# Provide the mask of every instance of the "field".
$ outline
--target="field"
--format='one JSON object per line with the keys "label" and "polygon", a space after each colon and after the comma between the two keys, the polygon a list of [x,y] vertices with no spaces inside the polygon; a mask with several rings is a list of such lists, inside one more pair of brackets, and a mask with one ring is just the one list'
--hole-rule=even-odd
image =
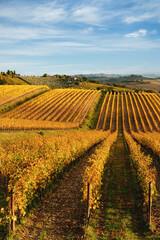
{"label": "field", "polygon": [[[127,92],[120,90],[108,92],[88,89],[54,89],[41,94],[0,115],[0,127],[1,131],[0,146],[1,151],[0,164],[1,171],[0,176],[1,180],[0,189],[0,221],[1,239],[127,239],[160,239],[160,162],[160,95],[153,93],[143,93]],[[149,188],[152,182],[151,196],[153,204],[151,218],[149,208]]]}
{"label": "field", "polygon": [[134,82],[129,84],[125,84],[129,87],[132,88],[138,88],[146,90],[152,90],[156,92],[159,92],[160,90],[160,79],[154,79],[150,80],[143,80],[143,84],[135,83]]}
{"label": "field", "polygon": [[[99,93],[99,91],[85,90],[67,89],[65,90],[59,89],[53,90],[43,94],[23,104],[16,108],[11,111],[1,115],[1,128],[6,129],[11,129],[18,128],[18,123],[20,128],[29,129],[39,128],[43,129],[66,128],[68,127],[71,128],[80,126],[84,120],[93,102]],[[4,124],[8,121],[8,125]]]}
{"label": "field", "polygon": [[0,114],[4,113],[16,107],[26,101],[44,92],[49,90],[48,86],[39,86],[21,85],[1,85],[0,88]]}
{"label": "field", "polygon": [[10,101],[21,97],[25,95],[27,95],[31,92],[35,92],[37,90],[46,89],[44,88],[48,89],[48,87],[46,86],[35,86],[25,85],[27,86],[21,85],[17,86],[11,85],[10,86],[6,85],[2,86],[1,84],[0,89],[0,105],[5,104]]}

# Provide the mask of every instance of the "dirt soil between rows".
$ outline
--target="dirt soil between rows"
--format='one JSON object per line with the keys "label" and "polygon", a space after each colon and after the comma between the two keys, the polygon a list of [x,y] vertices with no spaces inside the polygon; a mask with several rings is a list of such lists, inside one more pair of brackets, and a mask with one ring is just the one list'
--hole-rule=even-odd
{"label": "dirt soil between rows", "polygon": [[45,196],[40,205],[37,209],[32,215],[28,225],[23,230],[20,234],[21,235],[20,240],[41,239],[57,239],[55,240],[64,239],[83,239],[84,232],[83,228],[87,210],[86,205],[82,200],[82,175],[87,164],[87,155],[85,158],[69,171],[61,181],[59,186],[58,186],[57,190],[52,190]]}

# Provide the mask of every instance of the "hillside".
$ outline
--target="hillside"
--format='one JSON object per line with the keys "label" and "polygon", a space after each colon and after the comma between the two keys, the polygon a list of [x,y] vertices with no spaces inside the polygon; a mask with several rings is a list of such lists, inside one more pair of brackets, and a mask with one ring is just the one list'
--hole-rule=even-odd
{"label": "hillside", "polygon": [[[160,154],[159,148],[160,130],[159,126],[160,120],[160,96],[154,93],[140,93],[120,91],[104,91],[77,89],[54,89],[32,99],[10,111],[1,115],[0,121],[1,133],[0,143],[1,151],[0,197],[1,219],[0,229],[3,235],[7,236],[8,225],[14,230],[12,239],[83,239],[109,239],[122,239],[126,240],[131,239],[139,240],[144,239],[156,239],[160,232],[159,224],[160,218],[160,198],[156,199],[156,193],[160,194],[159,180],[160,172],[159,166],[155,160],[159,158]],[[153,190],[153,201],[154,201],[152,222],[149,226],[157,231],[155,235],[148,238],[148,220],[147,216],[149,184],[152,180]],[[89,210],[91,214],[89,224],[86,228],[87,204],[87,187],[89,182],[92,187]],[[15,209],[9,215],[7,209],[14,205]],[[12,214],[12,224],[8,224],[5,219],[10,219]],[[49,129],[58,129],[58,131],[49,131]],[[24,136],[18,134],[23,131]],[[95,127],[91,128],[91,122]],[[8,199],[12,204],[8,205]],[[30,208],[32,211],[29,218]],[[11,199],[11,188],[13,194]]]}
{"label": "hillside", "polygon": [[114,85],[107,83],[109,84],[104,84],[93,82],[88,81],[84,82],[79,82],[79,84],[78,85],[74,85],[73,88],[82,89],[89,89],[98,90],[113,91],[134,91],[134,88],[133,90],[129,87],[122,86],[117,84],[112,84]]}
{"label": "hillside", "polygon": [[53,89],[58,88],[67,88],[68,86],[66,82],[65,80],[64,82],[64,80],[60,78],[56,78],[55,76],[49,76],[45,77],[39,76],[21,76],[21,79],[23,79],[27,82],[32,85],[46,85]]}
{"label": "hillside", "polygon": [[90,74],[86,75],[79,75],[81,78],[86,77],[89,79],[94,79],[101,82],[101,83],[106,85],[110,84],[114,86],[117,85],[115,84],[121,85],[122,89],[124,87],[126,87],[134,89],[151,90],[157,92],[159,92],[160,90],[160,80],[156,78],[149,77],[145,77],[141,75],[136,75],[132,74],[127,76],[123,76],[112,74],[113,75],[105,74]]}
{"label": "hillside", "polygon": [[[0,239],[6,239],[8,233],[13,234],[11,239],[23,240],[36,239],[102,239],[122,239],[126,240],[131,239],[139,240],[146,239],[158,239],[160,231],[159,223],[160,219],[160,188],[159,184],[160,168],[156,161],[160,156],[159,144],[160,134],[160,95],[153,93],[138,93],[130,91],[100,91],[88,89],[71,89],[53,89],[23,103],[0,116],[0,127],[1,131],[0,144],[1,153],[0,194]],[[150,181],[152,183],[153,191],[152,195],[154,203],[153,207],[152,224],[148,222],[148,198]],[[21,87],[34,88],[38,86],[6,86],[1,86],[3,94],[7,89],[14,88],[16,95]],[[89,204],[87,209],[87,201],[88,183],[90,183],[92,190]],[[95,84],[88,82],[78,82],[77,86]],[[90,212],[90,222],[86,227]],[[149,232],[149,227],[154,233]],[[10,90],[7,97],[10,97]],[[97,84],[98,88],[102,84]]]}
{"label": "hillside", "polygon": [[18,77],[13,77],[7,74],[6,75],[0,74],[0,85],[27,85],[27,83]]}
{"label": "hillside", "polygon": [[49,90],[48,86],[44,86],[26,85],[0,85],[0,114],[10,110],[14,108],[32,98]]}
{"label": "hillside", "polygon": [[22,79],[32,85],[46,85],[50,87],[51,89],[62,88],[68,88],[87,89],[98,90],[103,89],[107,91],[113,91],[111,90],[120,91],[130,91],[129,87],[121,86],[110,84],[103,84],[100,82],[99,81],[83,77],[75,77],[63,75],[59,75],[49,76],[46,74],[46,76],[21,76],[21,80]]}
{"label": "hillside", "polygon": [[88,112],[94,101],[99,99],[100,95],[100,91],[89,90],[69,89],[56,89],[47,92],[22,104],[16,108],[2,115],[1,116],[1,126],[3,123],[3,129],[6,128],[15,129],[13,128],[19,129],[23,128],[28,129],[35,128],[46,129],[63,128],[67,129],[68,128],[74,128],[80,126],[83,122]]}
{"label": "hillside", "polygon": [[[115,83],[103,82],[85,77],[84,76],[80,77],[76,77],[64,75],[56,75],[50,76],[47,74],[42,75],[44,76],[22,76],[12,75],[12,76],[6,73],[4,74],[6,75],[1,74],[1,82],[0,84],[11,85],[9,84],[17,85],[22,84],[22,85],[26,84],[33,85],[46,85],[52,89],[63,88],[69,88],[86,89],[99,90],[103,89],[107,91],[113,91],[111,90],[120,91],[130,91],[130,86],[127,87],[123,85]],[[117,75],[114,76],[117,77]]]}
{"label": "hillside", "polygon": [[126,84],[126,86],[130,87],[131,88],[137,88],[145,90],[151,90],[157,92],[159,92],[160,90],[160,79],[153,79],[151,80],[143,80],[143,82],[131,82]]}

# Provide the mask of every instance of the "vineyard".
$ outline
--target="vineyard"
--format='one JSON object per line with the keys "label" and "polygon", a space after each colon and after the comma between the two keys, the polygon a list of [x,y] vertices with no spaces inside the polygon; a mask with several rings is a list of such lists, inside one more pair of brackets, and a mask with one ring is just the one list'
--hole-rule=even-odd
{"label": "vineyard", "polygon": [[[19,122],[19,128],[29,129],[38,128],[44,129],[65,128],[72,128],[80,126],[83,122],[92,104],[96,98],[101,93],[98,91],[91,90],[61,89],[52,90],[37,97],[23,104],[11,111],[2,115],[1,118],[1,128],[6,129],[8,128],[11,129],[17,128]],[[4,123],[8,121],[8,126]],[[9,117],[9,121],[7,120]]]}
{"label": "vineyard", "polygon": [[19,97],[21,97],[21,96],[26,94],[27,95],[28,93],[33,92],[36,90],[44,88],[48,89],[48,87],[46,86],[40,86],[24,85],[17,85],[19,86],[13,85],[6,85],[2,86],[1,84],[0,89],[0,105],[4,104],[10,101]]}
{"label": "vineyard", "polygon": [[[0,126],[2,135],[7,132],[14,135],[14,131],[10,133],[9,130],[26,130],[65,129],[61,132],[52,131],[52,133],[39,135],[25,139],[0,141],[1,157],[0,155],[1,181],[0,189],[2,193],[0,197],[1,210],[0,217],[0,229],[6,238],[7,234],[20,237],[16,239],[127,239],[159,239],[160,229],[160,188],[159,184],[160,168],[160,95],[153,93],[117,92],[106,92],[94,90],[70,89],[54,89],[41,94],[0,115]],[[34,207],[36,201],[40,201],[40,205],[31,217],[26,225],[22,227],[20,223]],[[96,130],[84,130],[83,125],[87,118],[91,121],[96,121]],[[149,209],[149,197],[151,193],[153,203],[152,224]],[[143,224],[148,230],[139,229]],[[152,183],[152,190],[150,191],[150,183]],[[25,91],[17,94],[25,94]],[[19,235],[16,235],[16,228]]]}
{"label": "vineyard", "polygon": [[145,93],[141,94],[133,93],[117,93],[111,94],[113,93],[107,93],[104,100],[99,117],[97,125],[98,130],[102,129],[103,130],[110,130],[114,132],[117,128],[118,124],[118,119],[117,115],[119,114],[119,109],[122,108],[123,121],[123,125],[124,129],[128,132],[133,132],[131,131],[138,132],[160,132],[160,100],[159,96],[155,94]]}

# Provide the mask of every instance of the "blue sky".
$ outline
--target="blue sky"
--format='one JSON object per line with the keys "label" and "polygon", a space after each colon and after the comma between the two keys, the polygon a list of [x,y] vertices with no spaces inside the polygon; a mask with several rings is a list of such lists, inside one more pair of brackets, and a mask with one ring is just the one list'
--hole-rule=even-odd
{"label": "blue sky", "polygon": [[54,74],[76,74],[97,73],[120,74],[129,74],[133,73],[138,74],[160,73],[160,0],[75,0],[77,1],[69,0],[18,0],[0,0],[0,71],[14,70],[18,73],[26,75],[42,75],[43,73]]}

